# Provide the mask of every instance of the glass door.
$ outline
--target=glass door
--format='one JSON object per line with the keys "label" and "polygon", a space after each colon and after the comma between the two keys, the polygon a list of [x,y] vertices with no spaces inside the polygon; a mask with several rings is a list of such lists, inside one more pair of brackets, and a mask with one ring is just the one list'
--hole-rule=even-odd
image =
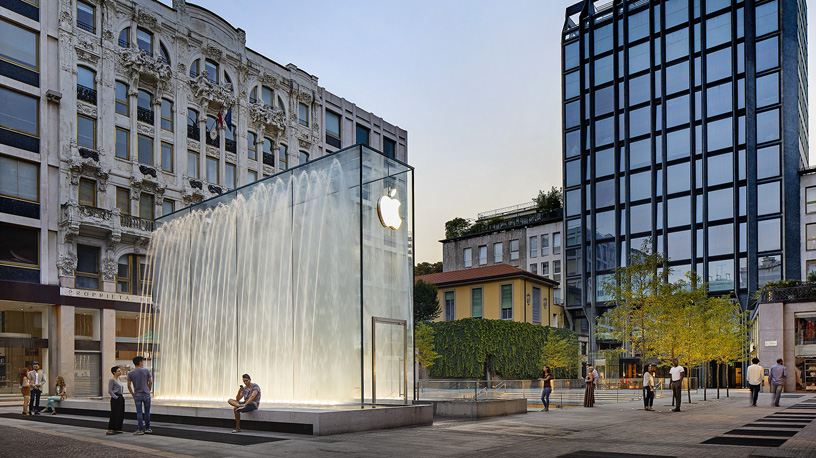
{"label": "glass door", "polygon": [[373,404],[383,404],[392,403],[408,404],[408,398],[407,387],[408,329],[406,320],[372,317],[372,383],[371,398]]}

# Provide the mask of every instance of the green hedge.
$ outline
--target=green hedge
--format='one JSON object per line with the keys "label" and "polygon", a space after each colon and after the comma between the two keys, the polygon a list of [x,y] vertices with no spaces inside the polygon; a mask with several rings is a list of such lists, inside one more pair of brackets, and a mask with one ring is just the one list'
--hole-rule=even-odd
{"label": "green hedge", "polygon": [[498,320],[468,318],[454,321],[447,321],[432,323],[435,330],[434,349],[440,356],[430,369],[430,375],[435,378],[483,378],[485,374],[485,364],[490,358],[492,369],[496,375],[506,379],[533,379],[539,377],[542,367],[541,363],[544,346],[552,334],[571,341],[569,360],[574,360],[572,367],[556,369],[556,377],[572,377],[577,371],[579,357],[577,336],[570,330],[552,328],[526,323]]}

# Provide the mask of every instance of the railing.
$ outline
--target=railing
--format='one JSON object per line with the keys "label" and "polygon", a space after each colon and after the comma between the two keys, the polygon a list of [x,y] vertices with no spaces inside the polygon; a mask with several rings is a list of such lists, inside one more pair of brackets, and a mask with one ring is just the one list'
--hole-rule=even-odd
{"label": "railing", "polygon": [[200,139],[200,128],[197,126],[188,124],[187,127],[187,137],[194,140],[199,141]]}
{"label": "railing", "polygon": [[772,287],[759,291],[759,303],[774,303],[803,302],[816,301],[816,283],[804,283],[799,285],[787,287]]}
{"label": "railing", "polygon": [[229,152],[235,153],[237,148],[235,140],[227,139],[225,139],[225,150]]}
{"label": "railing", "polygon": [[137,119],[148,124],[152,125],[154,122],[154,113],[152,109],[148,109],[143,107],[137,107]]}
{"label": "railing", "polygon": [[152,232],[154,228],[154,221],[130,215],[121,214],[120,217],[121,225],[124,227],[143,231],[148,232]]}
{"label": "railing", "polygon": [[477,215],[477,219],[482,219],[504,215],[517,212],[529,210],[533,210],[537,207],[536,203],[526,203],[509,206],[480,213]]}
{"label": "railing", "polygon": [[79,212],[81,216],[86,217],[96,218],[104,220],[109,220],[113,214],[110,210],[102,209],[97,207],[84,205],[79,205]]}
{"label": "railing", "polygon": [[263,161],[262,159],[263,164],[271,166],[275,167],[274,166],[274,155],[272,154],[267,153],[263,153]]}
{"label": "railing", "polygon": [[97,93],[96,89],[91,88],[78,84],[77,85],[77,97],[78,99],[95,105],[97,102]]}

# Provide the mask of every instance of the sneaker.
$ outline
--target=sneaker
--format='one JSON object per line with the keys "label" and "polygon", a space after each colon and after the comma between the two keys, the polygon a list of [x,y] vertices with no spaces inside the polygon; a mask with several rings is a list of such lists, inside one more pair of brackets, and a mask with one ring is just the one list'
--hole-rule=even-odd
{"label": "sneaker", "polygon": [[152,434],[152,429],[148,427],[149,428],[146,428],[144,432],[146,433],[144,434]]}
{"label": "sneaker", "polygon": [[234,429],[233,428],[232,433],[239,433],[242,431],[239,429]]}
{"label": "sneaker", "polygon": [[140,430],[136,430],[134,433],[134,435],[144,435],[145,433],[144,431]]}
{"label": "sneaker", "polygon": [[107,430],[106,433],[106,435],[113,435],[117,433],[112,430]]}

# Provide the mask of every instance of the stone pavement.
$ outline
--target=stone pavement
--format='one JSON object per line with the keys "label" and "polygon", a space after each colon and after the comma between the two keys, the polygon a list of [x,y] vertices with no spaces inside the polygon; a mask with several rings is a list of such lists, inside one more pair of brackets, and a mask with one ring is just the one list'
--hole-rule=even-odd
{"label": "stone pavement", "polygon": [[[733,390],[729,399],[722,390],[720,400],[712,399],[716,393],[709,391],[709,401],[702,401],[701,392],[689,406],[684,392],[683,413],[670,412],[670,398],[656,399],[656,412],[644,412],[639,401],[600,406],[590,409],[578,407],[474,421],[438,421],[432,426],[339,435],[317,438],[275,433],[251,432],[242,434],[280,438],[287,440],[249,445],[235,445],[162,436],[104,435],[104,429],[49,424],[18,419],[0,418],[0,456],[27,456],[22,450],[31,450],[32,438],[42,445],[37,447],[49,456],[77,456],[71,452],[83,448],[82,457],[102,456],[115,457],[129,451],[147,456],[289,456],[302,457],[346,455],[368,457],[393,456],[420,456],[425,457],[490,455],[495,457],[514,456],[632,456],[757,457],[816,457],[816,411],[816,397],[808,393],[796,398],[784,397],[780,408],[770,407],[770,395],[760,394],[759,407],[749,407],[747,391]],[[702,444],[715,438],[751,444],[761,439],[775,438],[777,446],[773,447]],[[187,428],[183,426],[154,424],[152,428]],[[0,413],[17,411],[5,408]]]}

